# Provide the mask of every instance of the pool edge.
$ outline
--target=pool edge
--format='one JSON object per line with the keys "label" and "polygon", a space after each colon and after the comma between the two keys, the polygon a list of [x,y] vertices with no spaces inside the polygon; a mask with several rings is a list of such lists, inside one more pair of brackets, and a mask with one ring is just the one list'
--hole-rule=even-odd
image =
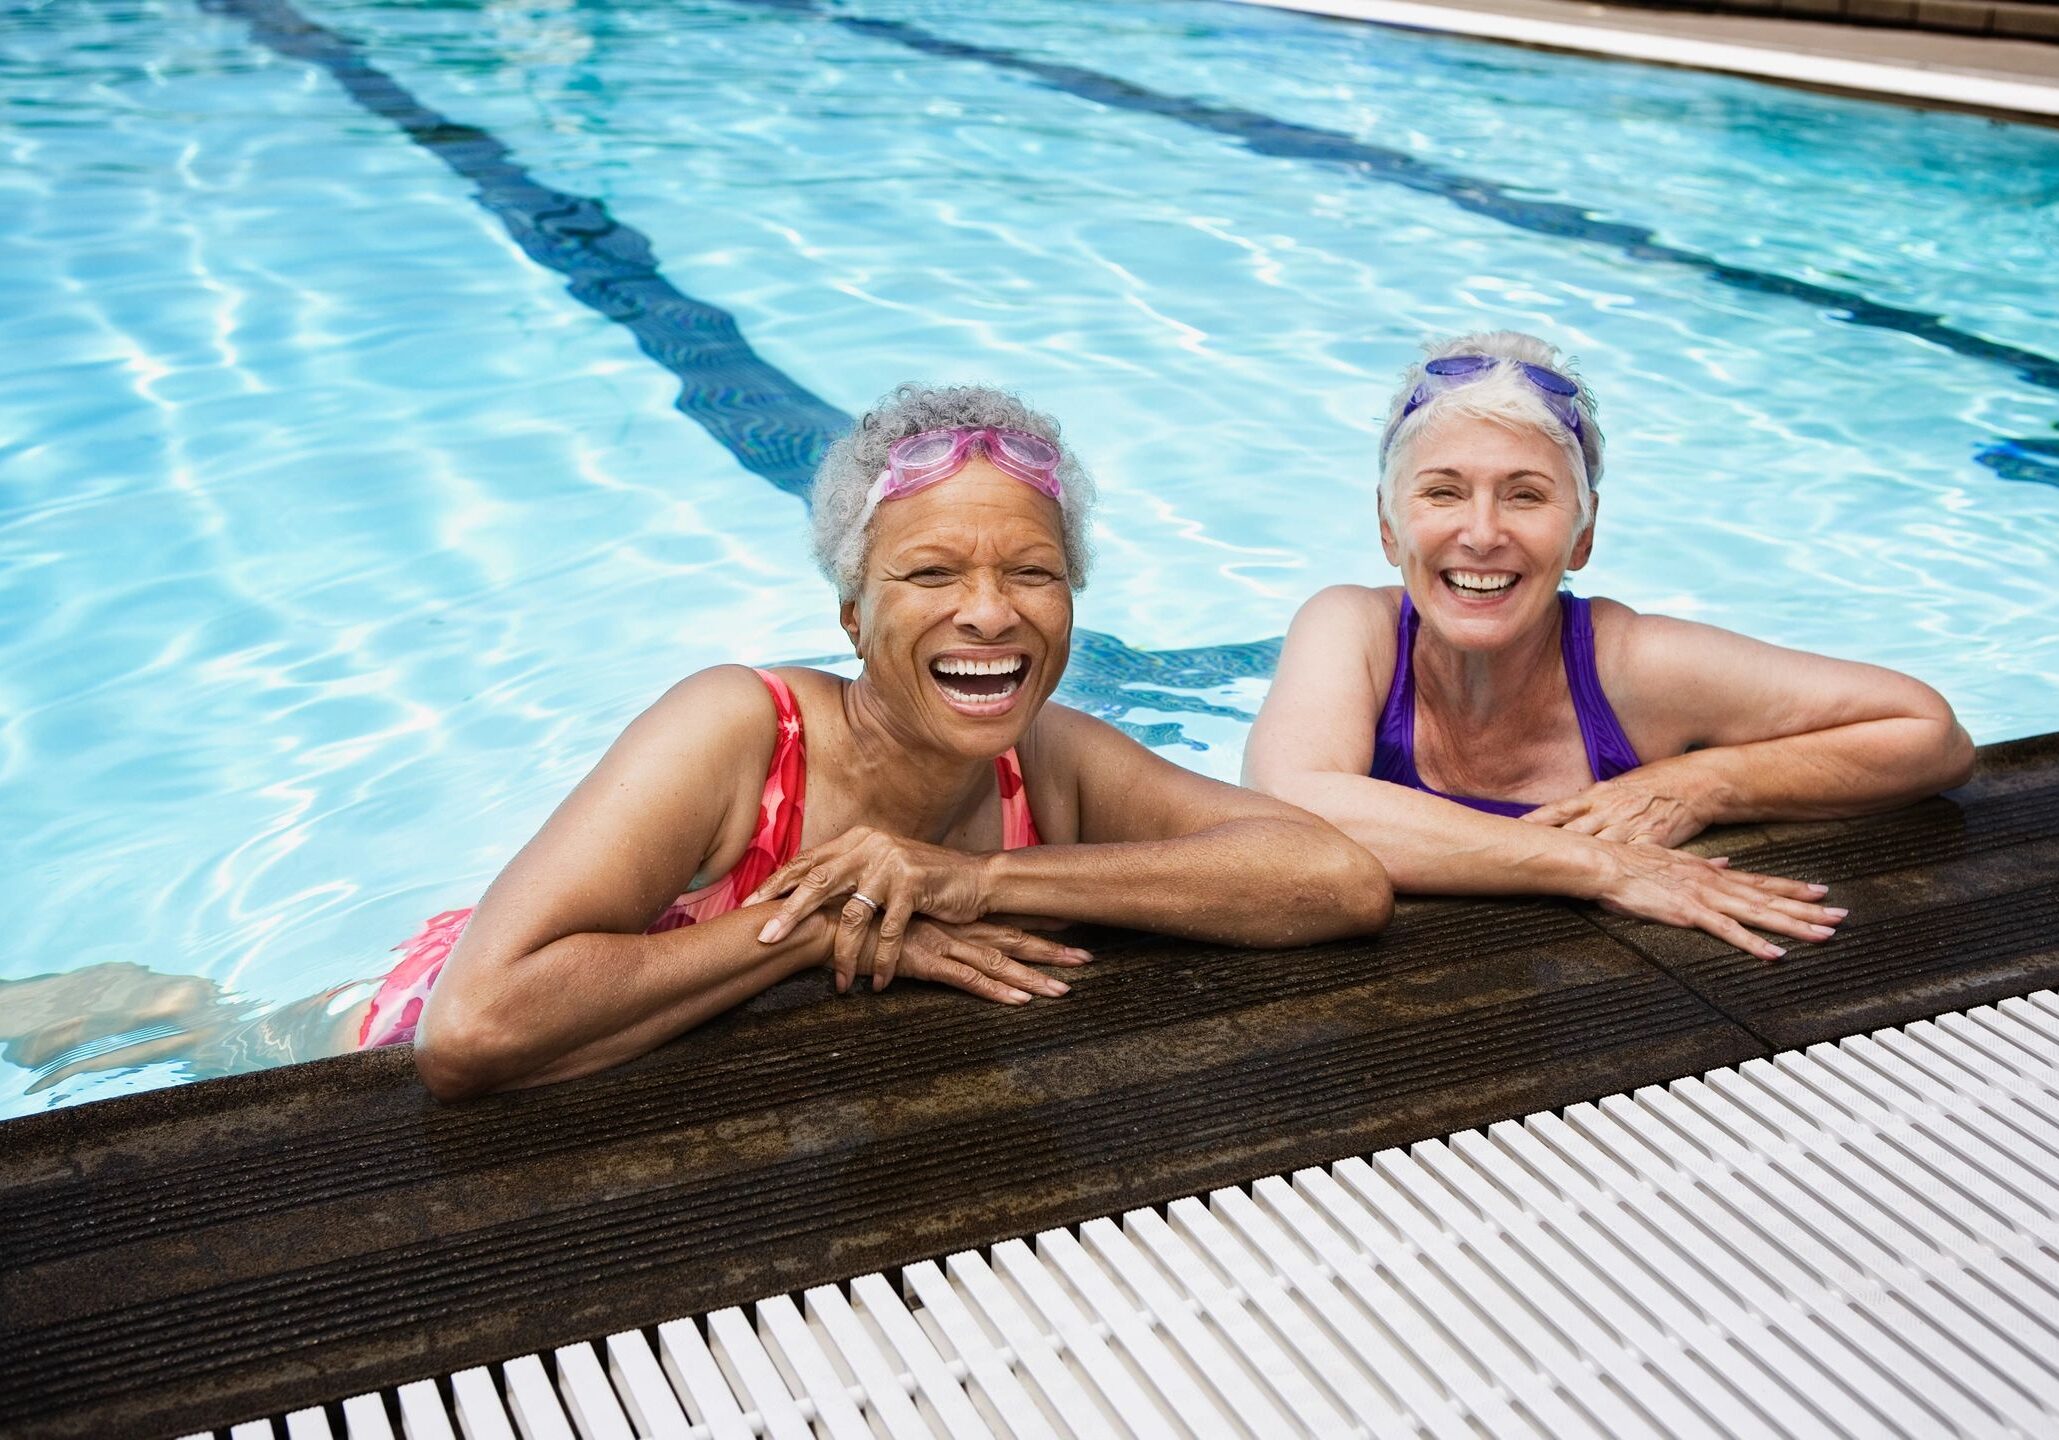
{"label": "pool edge", "polygon": [[[1478,6],[1425,0],[1228,0],[1242,5],[1460,36],[1533,48],[1729,74],[1841,95],[1964,112],[2017,122],[2059,126],[2059,48],[2030,41],[1923,34],[1924,39],[1997,56],[1999,47],[2051,54],[2049,67],[2025,65],[2017,74],[1913,64],[1796,48],[1794,39],[1833,37],[1840,50],[1865,51],[1879,32],[1851,26],[1662,10],[1631,14],[1565,0],[1494,0]],[[1754,36],[1752,43],[1697,34],[1742,31]]]}

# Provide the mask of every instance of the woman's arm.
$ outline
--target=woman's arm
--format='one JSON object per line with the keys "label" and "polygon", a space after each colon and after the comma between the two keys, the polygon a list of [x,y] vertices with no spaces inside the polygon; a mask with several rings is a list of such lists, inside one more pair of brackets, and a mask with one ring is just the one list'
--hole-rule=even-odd
{"label": "woman's arm", "polygon": [[1024,751],[1041,784],[1063,787],[1073,799],[1079,840],[977,856],[862,827],[802,854],[767,878],[752,899],[787,896],[759,937],[767,945],[785,942],[794,926],[833,903],[841,905],[835,960],[841,989],[856,970],[859,946],[877,932],[870,973],[876,989],[894,976],[904,934],[916,915],[959,923],[994,914],[1055,921],[1108,923],[1193,938],[1272,948],[1378,931],[1392,915],[1391,888],[1377,861],[1326,823],[1279,801],[1193,774],[1158,757],[1109,725],[1053,705],[1038,719],[1035,749]]}
{"label": "woman's arm", "polygon": [[763,774],[773,746],[772,708],[762,683],[749,670],[724,666],[684,680],[636,720],[489,888],[433,989],[418,1032],[414,1057],[424,1082],[441,1100],[567,1078],[621,1062],[827,957],[827,927],[799,929],[779,946],[761,946],[753,939],[765,917],[734,914],[654,936],[642,931],[691,881],[722,840],[734,807],[747,802],[755,819],[756,777]]}
{"label": "woman's arm", "polygon": [[416,1037],[415,1059],[419,1075],[436,1099],[447,1101],[550,1083],[604,1070],[634,1058],[795,974],[826,963],[834,935],[825,919],[796,929],[778,946],[759,945],[754,937],[765,916],[739,911],[658,935],[626,934],[586,930],[570,934],[501,965],[490,979],[475,980],[461,998],[447,991],[448,977],[440,977]]}
{"label": "woman's arm", "polygon": [[1246,748],[1245,782],[1321,815],[1380,858],[1399,892],[1424,894],[1561,895],[1598,901],[1625,913],[1706,930],[1750,953],[1773,959],[1784,952],[1744,930],[1745,924],[1811,940],[1825,938],[1844,913],[1815,905],[1825,887],[1735,872],[1653,846],[1631,846],[1476,811],[1449,800],[1371,778],[1374,734],[1393,661],[1393,611],[1370,590],[1333,586],[1307,601],[1290,629],[1278,672]]}
{"label": "woman's arm", "polygon": [[1392,918],[1392,887],[1378,860],[1319,818],[1267,796],[1200,776],[1166,760],[1102,721],[1053,705],[1041,719],[1037,763],[1069,770],[1077,785],[1080,843],[1006,851],[987,857],[984,905],[990,910],[1120,926],[1269,948],[1377,932]]}
{"label": "woman's arm", "polygon": [[1639,829],[1661,844],[1675,844],[1710,824],[1777,819],[1841,818],[1892,809],[1965,782],[1974,766],[1974,746],[1943,697],[1922,682],[1888,669],[1785,649],[1706,625],[1656,616],[1639,616],[1616,607],[1619,638],[1607,683],[1640,751],[1661,757],[1525,818],[1622,840]]}

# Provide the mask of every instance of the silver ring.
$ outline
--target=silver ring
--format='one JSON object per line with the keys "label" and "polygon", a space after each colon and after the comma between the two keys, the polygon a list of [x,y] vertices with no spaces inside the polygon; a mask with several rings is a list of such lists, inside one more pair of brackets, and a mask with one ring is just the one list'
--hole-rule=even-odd
{"label": "silver ring", "polygon": [[850,898],[864,904],[877,914],[881,907],[878,902],[861,893],[854,891]]}

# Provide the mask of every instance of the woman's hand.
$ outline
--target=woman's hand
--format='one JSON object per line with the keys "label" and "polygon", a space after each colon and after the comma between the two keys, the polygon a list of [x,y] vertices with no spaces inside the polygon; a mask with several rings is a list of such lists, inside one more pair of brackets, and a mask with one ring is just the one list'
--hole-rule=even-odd
{"label": "woman's hand", "polygon": [[[917,915],[908,927],[900,951],[897,970],[901,976],[949,985],[997,1003],[1022,1004],[1036,996],[1061,997],[1070,989],[1063,981],[1030,968],[1030,963],[1076,967],[1092,959],[1090,953],[1011,926],[982,921],[952,923]],[[876,950],[866,945],[860,972],[875,962]],[[838,991],[845,990],[851,979],[838,971]]]}
{"label": "woman's hand", "polygon": [[872,988],[883,989],[896,973],[911,921],[918,912],[934,920],[963,924],[981,919],[988,909],[985,858],[857,826],[824,845],[803,852],[771,874],[744,902],[746,906],[792,893],[758,935],[761,942],[776,943],[803,918],[841,899],[842,909],[834,947],[834,964],[839,992],[847,988],[855,976],[865,942],[877,934],[871,962]]}
{"label": "woman's hand", "polygon": [[1648,843],[1610,843],[1607,847],[1611,872],[1594,898],[1613,912],[1683,927],[1698,928],[1747,953],[1769,960],[1780,959],[1786,951],[1746,930],[1747,925],[1809,941],[1830,939],[1848,911],[1815,903],[1828,891],[1825,886],[1729,869],[1725,859],[1706,859]]}
{"label": "woman's hand", "polygon": [[1671,849],[1702,831],[1708,823],[1686,800],[1661,792],[1632,772],[1616,779],[1597,782],[1567,798],[1541,806],[1520,817],[1526,821],[1548,825],[1610,841],[1644,843]]}

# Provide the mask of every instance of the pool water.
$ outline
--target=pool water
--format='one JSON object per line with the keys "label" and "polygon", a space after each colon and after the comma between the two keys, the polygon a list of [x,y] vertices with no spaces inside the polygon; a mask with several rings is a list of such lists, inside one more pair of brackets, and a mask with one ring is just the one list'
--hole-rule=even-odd
{"label": "pool water", "polygon": [[468,903],[628,720],[680,675],[713,663],[837,656],[833,598],[804,560],[804,476],[834,429],[901,378],[1001,381],[1057,414],[1102,486],[1098,564],[1068,695],[1187,765],[1229,778],[1295,605],[1325,583],[1388,580],[1372,519],[1370,458],[1391,381],[1425,336],[1500,325],[1537,330],[1580,356],[1611,441],[1589,592],[1915,673],[1944,691],[1981,742],[2052,730],[2059,705],[2059,379],[2059,131],[1214,3],[946,5],[933,0],[381,3],[376,0],[9,0],[0,34],[0,716],[0,799],[11,855],[0,894],[16,933],[0,965],[0,1116],[273,1062],[341,1044],[330,1024],[425,914]]}

